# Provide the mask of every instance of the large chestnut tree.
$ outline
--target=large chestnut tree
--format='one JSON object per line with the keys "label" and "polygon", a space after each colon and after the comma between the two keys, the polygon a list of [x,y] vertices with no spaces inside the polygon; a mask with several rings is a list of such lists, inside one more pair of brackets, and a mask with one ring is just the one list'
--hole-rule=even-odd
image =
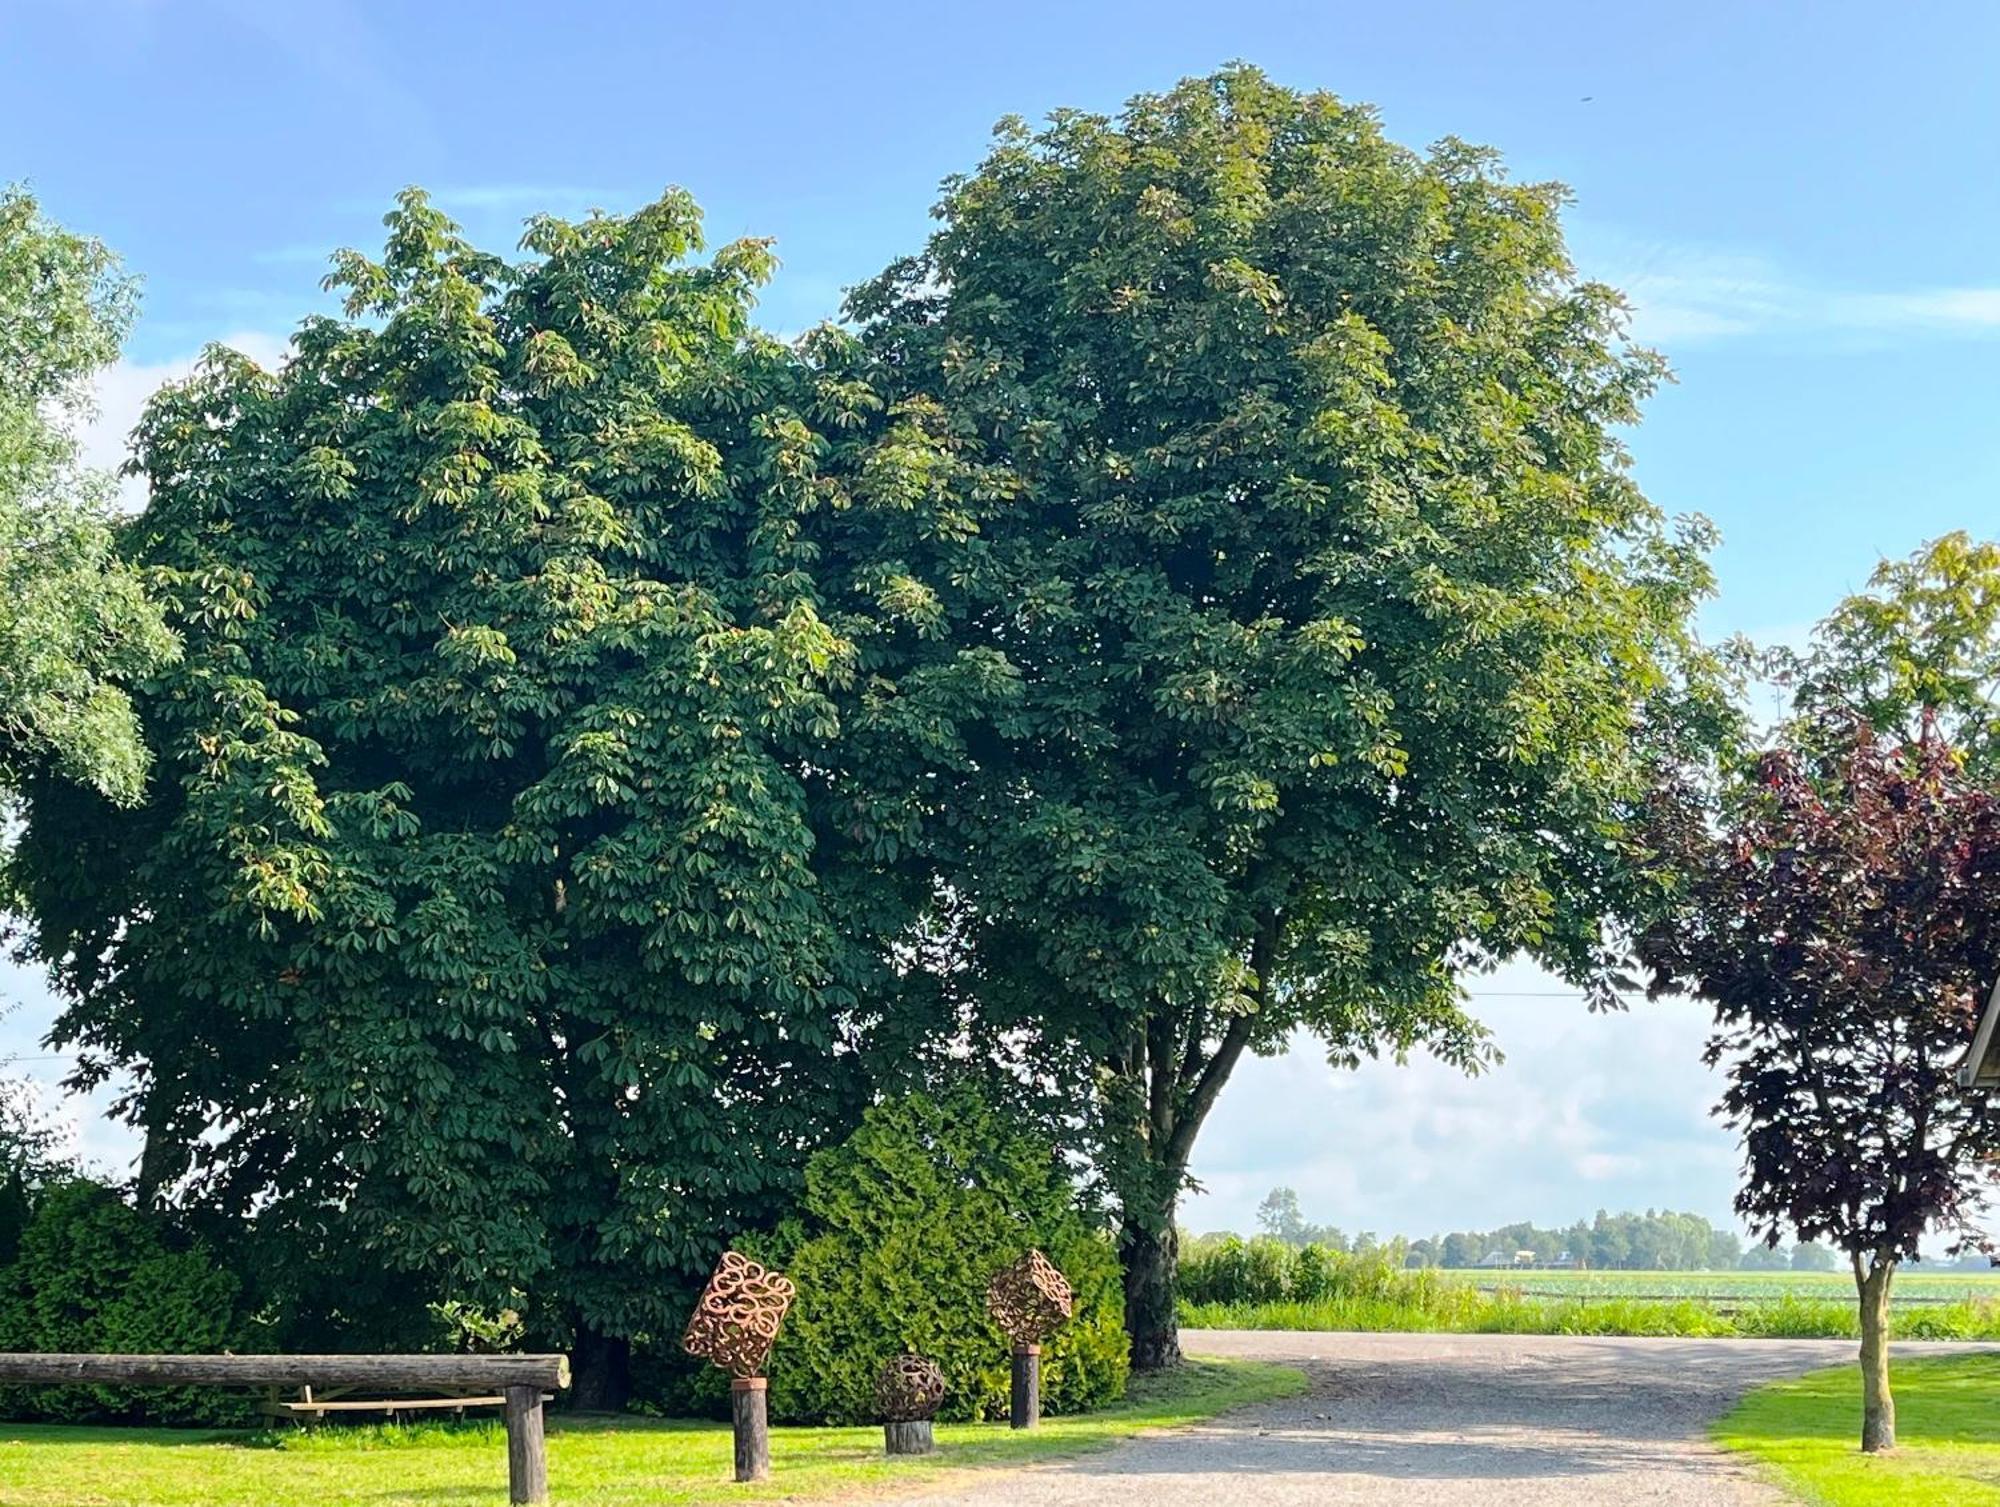
{"label": "large chestnut tree", "polygon": [[922,588],[932,616],[871,643],[897,684],[978,655],[992,674],[958,705],[922,838],[967,957],[955,982],[993,1041],[1043,1064],[1083,1058],[1085,1103],[1104,1129],[1096,1161],[1117,1196],[1135,1365],[1176,1359],[1174,1214],[1204,1122],[1245,1051],[1277,1051],[1303,1031],[1339,1062],[1422,1047],[1475,1067],[1488,1046],[1462,1005],[1462,973],[1525,952],[1583,984],[1605,983],[1618,920],[1644,911],[1625,838],[1654,757],[1704,740],[1713,712],[1689,615],[1708,585],[1702,525],[1670,526],[1634,483],[1618,438],[1662,373],[1656,358],[1625,343],[1618,295],[1577,275],[1563,247],[1559,186],[1510,182],[1493,154],[1450,139],[1423,153],[1387,140],[1372,111],[1233,67],[1106,115],[1062,111],[1040,132],[1010,121],[978,170],[948,184],[929,245],[851,299],[872,380],[902,412],[934,414],[950,450],[923,501],[863,532],[865,557],[899,563]]}
{"label": "large chestnut tree", "polygon": [[[930,891],[876,826],[843,717],[858,693],[854,627],[899,610],[894,589],[870,576],[846,607],[822,597],[807,527],[816,512],[904,507],[926,443],[910,428],[881,430],[870,394],[750,330],[748,309],[773,260],[765,244],[741,241],[699,261],[699,214],[678,194],[623,217],[532,221],[517,261],[482,253],[415,192],[390,215],[384,255],[341,254],[329,283],[346,294],[345,316],[308,320],[278,370],[222,350],[150,405],[137,440],[152,499],[131,540],[133,560],[154,574],[186,652],[134,693],[159,765],[149,799],[132,815],[67,785],[36,784],[15,872],[38,920],[33,941],[68,997],[54,1037],[83,1054],[80,1082],[130,1073],[125,1109],[146,1134],[140,1192],[296,1234],[290,1268],[345,1251],[453,1297],[523,1309],[535,1335],[575,1349],[580,1404],[616,1405],[632,1338],[665,1330],[722,1239],[783,1209],[806,1153],[845,1130],[871,1088],[873,1030],[919,981],[889,953]],[[866,441],[874,461],[844,482],[841,455]]]}

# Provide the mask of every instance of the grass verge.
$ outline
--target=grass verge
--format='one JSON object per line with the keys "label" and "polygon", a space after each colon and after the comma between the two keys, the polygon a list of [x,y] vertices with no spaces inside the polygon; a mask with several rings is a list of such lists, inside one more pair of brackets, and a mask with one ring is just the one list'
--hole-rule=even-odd
{"label": "grass verge", "polygon": [[[727,1426],[683,1421],[551,1419],[549,1442],[552,1501],[596,1507],[815,1499],[921,1483],[972,1469],[1021,1465],[1099,1449],[1143,1431],[1198,1422],[1230,1409],[1299,1394],[1307,1383],[1293,1368],[1254,1362],[1199,1361],[1166,1375],[1135,1378],[1124,1401],[1087,1415],[1047,1418],[1038,1431],[1015,1433],[1004,1424],[939,1425],[939,1456],[891,1462],[882,1456],[880,1428],[773,1429],[773,1480],[751,1487],[731,1483],[731,1443]],[[418,1507],[496,1507],[506,1502],[505,1446],[498,1425],[386,1427],[272,1435],[24,1425],[0,1425],[0,1503],[10,1507]]]}
{"label": "grass verge", "polygon": [[1858,1368],[1852,1365],[1758,1388],[1714,1427],[1717,1443],[1755,1458],[1784,1486],[1818,1507],[1982,1507],[2000,1505],[2000,1355],[1982,1354],[1909,1360],[1892,1364],[1892,1387],[1897,1409],[1898,1449],[1889,1455],[1865,1456],[1858,1449],[1861,1409]]}

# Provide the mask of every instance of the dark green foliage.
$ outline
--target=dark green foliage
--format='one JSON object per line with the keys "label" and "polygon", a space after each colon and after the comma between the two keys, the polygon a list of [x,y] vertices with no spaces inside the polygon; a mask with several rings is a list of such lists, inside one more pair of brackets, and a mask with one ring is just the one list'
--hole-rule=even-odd
{"label": "dark green foliage", "polygon": [[[240,1312],[238,1280],[201,1243],[175,1239],[161,1221],[138,1212],[114,1189],[81,1179],[54,1185],[40,1192],[13,1264],[0,1272],[0,1350],[132,1353],[217,1352],[244,1348],[248,1332]],[[208,1388],[37,1387],[5,1388],[0,1401],[10,1416],[67,1421],[93,1420],[179,1424],[245,1423],[252,1413],[245,1397]]]}
{"label": "dark green foliage", "polygon": [[1624,342],[1618,295],[1577,277],[1562,245],[1559,186],[1509,182],[1494,155],[1449,139],[1424,155],[1389,142],[1372,111],[1233,67],[1105,116],[1065,110],[1039,134],[1011,121],[978,171],[949,183],[929,247],[857,294],[850,306],[891,400],[940,411],[957,450],[931,540],[898,518],[873,548],[931,585],[941,629],[883,644],[905,683],[976,650],[1006,672],[962,707],[948,796],[925,834],[980,964],[972,989],[997,1039],[1077,1044],[1107,1133],[1098,1160],[1119,1196],[1138,1364],[1173,1359],[1171,1215],[1200,1126],[1243,1051],[1272,1051],[1309,1029],[1338,1062],[1421,1045],[1471,1068],[1490,1054],[1458,991],[1460,974],[1522,951],[1607,996],[1619,919],[1647,903],[1624,836],[1655,757],[1707,743],[1724,721],[1690,617],[1708,585],[1705,524],[1669,525],[1633,484],[1619,440],[1662,367]]}
{"label": "dark green foliage", "polygon": [[724,1232],[769,1227],[797,1192],[800,1168],[940,1039],[1018,1053],[1099,1132],[1089,1154],[1118,1199],[1129,1315],[1146,1365],[1172,1360],[1173,1207],[1200,1127],[1239,1058],[1314,1031],[1337,1061],[1422,1046],[1474,1068],[1491,1054],[1458,995],[1459,974],[1521,950],[1602,989],[1613,928],[1650,898],[1630,884],[1625,822],[1655,755],[1688,753],[1716,730],[1689,613],[1707,585],[1704,526],[1670,527],[1632,484],[1618,440],[1660,367],[1623,343],[1616,294],[1577,279],[1561,245],[1559,188],[1509,183],[1492,155],[1451,141],[1422,156],[1388,142],[1371,112],[1232,68],[1106,118],[1065,111],[1040,135],[1011,124],[978,172],[950,184],[931,246],[855,296],[858,340],[825,331],[791,352],[748,325],[769,249],[743,241],[698,264],[699,217],[678,194],[625,217],[533,221],[519,263],[480,252],[416,193],[392,214],[383,258],[339,257],[345,317],[308,320],[278,372],[225,353],[152,404],[138,439],[154,500],[131,538],[187,648],[135,693],[159,772],[138,814],[38,776],[13,879],[35,916],[34,948],[70,999],[57,1038],[82,1050],[86,1085],[128,1069],[147,1146],[140,1191],[258,1224],[290,1268],[343,1244],[439,1298],[524,1309],[536,1334],[579,1349],[579,1394],[606,1405],[626,1339],[668,1334]]}
{"label": "dark green foliage", "polygon": [[[200,1209],[199,1229],[244,1280],[247,1305],[267,1327],[271,1349],[301,1353],[362,1352],[418,1352],[461,1348],[437,1310],[443,1297],[437,1278],[388,1267],[376,1252],[344,1235],[338,1217],[330,1215],[309,1231],[288,1223],[242,1222]],[[534,1349],[567,1345],[569,1335],[538,1335]]]}
{"label": "dark green foliage", "polygon": [[990,1275],[1031,1247],[1040,1247],[1073,1284],[1076,1315],[1043,1346],[1044,1408],[1075,1412],[1122,1396],[1128,1369],[1118,1265],[1106,1235],[1079,1207],[1068,1167],[1043,1139],[1023,1133],[968,1090],[935,1100],[916,1094],[876,1106],[846,1143],[812,1158],[801,1214],[781,1229],[771,1255],[799,1285],[800,1294],[772,1362],[772,1416],[790,1421],[874,1422],[873,1384],[884,1360],[907,1349],[936,1359],[947,1379],[946,1420],[1005,1416],[1010,1345],[985,1312]]}
{"label": "dark green foliage", "polygon": [[[775,1220],[809,1151],[850,1129],[878,1063],[863,1049],[888,1005],[923,981],[890,966],[888,944],[930,892],[873,819],[841,718],[856,690],[855,645],[822,616],[805,521],[818,510],[897,508],[899,480],[886,460],[847,488],[835,479],[842,447],[870,434],[871,396],[749,330],[748,308],[773,259],[761,242],[737,242],[698,264],[699,212],[677,193],[626,217],[533,221],[521,264],[480,253],[414,191],[392,215],[382,261],[343,252],[330,283],[347,291],[346,317],[308,320],[277,372],[225,351],[151,403],[138,440],[153,496],[132,544],[161,582],[186,658],[142,687],[139,703],[161,763],[150,802],[134,817],[48,783],[37,785],[17,872],[38,916],[35,946],[71,999],[56,1036],[84,1051],[86,1084],[122,1063],[138,1075],[133,1113],[148,1135],[141,1193],[181,1186],[187,1202],[237,1216],[255,1206],[265,1239],[295,1232],[294,1265],[333,1240],[418,1279],[429,1296],[524,1308],[544,1341],[590,1348],[578,1392],[615,1406],[622,1339],[667,1323],[727,1232]],[[837,615],[854,632],[878,612],[864,586]]]}

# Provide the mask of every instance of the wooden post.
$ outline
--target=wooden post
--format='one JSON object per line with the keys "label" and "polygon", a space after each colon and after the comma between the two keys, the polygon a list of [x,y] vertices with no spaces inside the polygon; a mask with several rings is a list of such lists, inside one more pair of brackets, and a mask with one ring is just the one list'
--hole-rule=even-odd
{"label": "wooden post", "polygon": [[738,1483],[764,1480],[770,1476],[770,1460],[767,1403],[767,1377],[732,1377],[731,1386],[735,1479]]}
{"label": "wooden post", "polygon": [[539,1387],[511,1385],[505,1389],[505,1423],[508,1451],[510,1502],[517,1507],[543,1507],[548,1501],[547,1467],[542,1393]]}
{"label": "wooden post", "polygon": [[1010,1408],[1010,1426],[1015,1429],[1038,1428],[1041,1412],[1040,1389],[1040,1345],[1017,1346],[1013,1351]]}
{"label": "wooden post", "polygon": [[891,1421],[883,1423],[885,1453],[891,1456],[929,1455],[935,1451],[933,1422],[927,1418],[923,1420]]}

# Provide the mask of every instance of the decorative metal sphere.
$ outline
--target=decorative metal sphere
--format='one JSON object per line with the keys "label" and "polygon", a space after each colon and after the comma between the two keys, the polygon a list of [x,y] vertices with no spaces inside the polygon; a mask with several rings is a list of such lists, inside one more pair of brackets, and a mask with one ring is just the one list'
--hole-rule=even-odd
{"label": "decorative metal sphere", "polygon": [[883,1422],[914,1422],[932,1419],[943,1404],[945,1392],[944,1376],[938,1364],[929,1358],[913,1354],[904,1354],[891,1359],[881,1369],[876,1382],[876,1401]]}

